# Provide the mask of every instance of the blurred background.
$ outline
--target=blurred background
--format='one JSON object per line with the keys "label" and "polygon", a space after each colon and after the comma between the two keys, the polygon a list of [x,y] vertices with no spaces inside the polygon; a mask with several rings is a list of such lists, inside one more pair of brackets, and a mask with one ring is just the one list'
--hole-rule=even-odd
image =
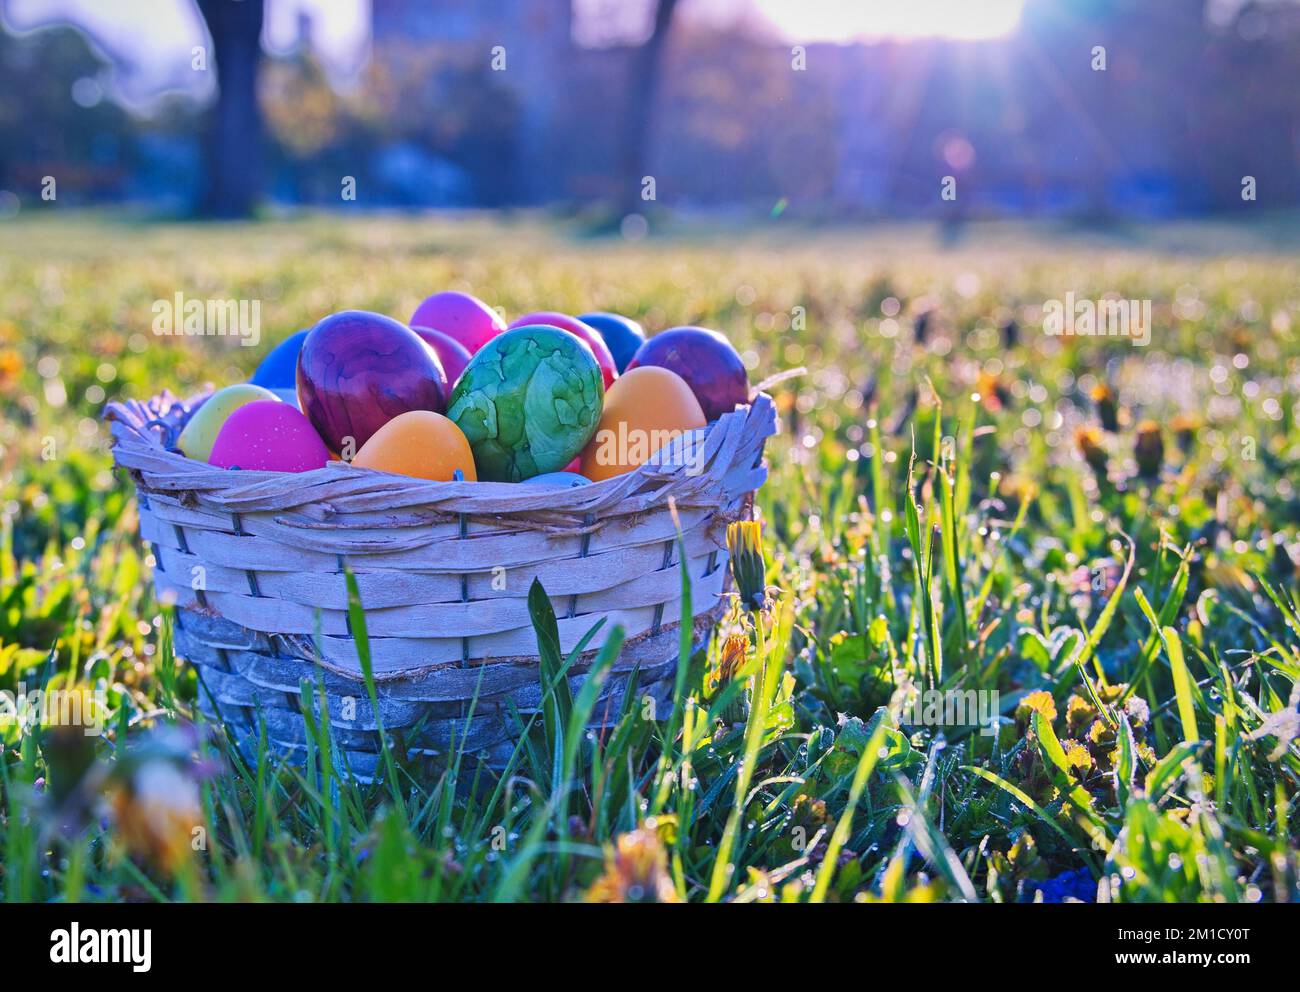
{"label": "blurred background", "polygon": [[[609,216],[668,211],[824,218],[1061,216],[1079,218],[1165,218],[1295,206],[1300,199],[1300,3],[1289,0],[909,0],[901,3],[810,0],[151,0],[0,0],[0,217],[50,207],[44,177],[56,177],[58,205],[129,203],[174,216],[241,217],[276,208],[550,207]],[[939,197],[944,175],[958,182],[955,204]],[[1245,176],[1254,177],[1257,199],[1242,198]]]}

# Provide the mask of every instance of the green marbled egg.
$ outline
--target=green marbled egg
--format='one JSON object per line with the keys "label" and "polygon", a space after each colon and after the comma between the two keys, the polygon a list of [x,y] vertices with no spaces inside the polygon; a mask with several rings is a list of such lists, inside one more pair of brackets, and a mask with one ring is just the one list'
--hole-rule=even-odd
{"label": "green marbled egg", "polygon": [[480,481],[518,482],[540,474],[560,470],[576,457],[595,431],[601,415],[604,391],[600,368],[589,348],[579,338],[551,326],[525,325],[497,335],[476,352],[454,388],[446,414],[469,439]]}

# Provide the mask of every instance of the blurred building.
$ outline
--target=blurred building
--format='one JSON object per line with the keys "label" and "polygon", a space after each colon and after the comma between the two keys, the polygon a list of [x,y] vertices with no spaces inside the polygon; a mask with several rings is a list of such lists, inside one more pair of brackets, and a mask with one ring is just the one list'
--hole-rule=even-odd
{"label": "blurred building", "polygon": [[452,47],[480,62],[485,70],[497,73],[502,84],[512,93],[518,110],[514,198],[526,202],[543,202],[556,198],[563,185],[560,151],[554,138],[562,123],[573,56],[571,0],[499,0],[487,5],[478,0],[372,0],[372,58],[383,60],[430,49]]}

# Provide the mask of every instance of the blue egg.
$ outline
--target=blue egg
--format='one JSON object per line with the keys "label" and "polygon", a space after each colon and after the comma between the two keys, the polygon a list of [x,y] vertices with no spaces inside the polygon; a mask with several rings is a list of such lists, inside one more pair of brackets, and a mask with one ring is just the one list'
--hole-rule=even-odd
{"label": "blue egg", "polygon": [[276,395],[280,400],[300,410],[301,409],[298,398],[296,388],[272,388],[270,391]]}
{"label": "blue egg", "polygon": [[621,375],[637,350],[645,341],[644,331],[637,322],[617,314],[605,312],[595,312],[580,315],[579,319],[596,330],[605,342],[615,361],[616,367]]}
{"label": "blue egg", "polygon": [[571,488],[593,484],[590,480],[576,473],[560,471],[540,474],[523,480],[523,484],[537,484],[554,487]]}
{"label": "blue egg", "polygon": [[274,390],[283,389],[296,390],[296,371],[299,352],[310,329],[304,329],[287,338],[270,351],[258,367],[249,381],[253,384]]}

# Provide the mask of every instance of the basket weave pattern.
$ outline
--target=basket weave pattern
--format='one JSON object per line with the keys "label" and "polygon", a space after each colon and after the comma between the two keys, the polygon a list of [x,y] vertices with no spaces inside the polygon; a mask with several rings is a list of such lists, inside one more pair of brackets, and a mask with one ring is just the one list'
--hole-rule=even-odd
{"label": "basket weave pattern", "polygon": [[[776,428],[773,402],[764,394],[704,429],[690,459],[680,441],[657,463],[594,485],[565,489],[498,483],[438,483],[354,468],[339,462],[302,474],[225,470],[185,458],[173,448],[178,433],[206,395],[182,400],[165,392],[151,401],[109,404],[115,461],[130,472],[137,486],[141,537],[152,548],[157,595],[176,606],[176,651],[199,669],[201,706],[246,746],[255,741],[261,719],[271,745],[291,755],[306,747],[300,696],[303,679],[324,686],[336,742],[355,776],[371,777],[377,769],[379,739],[350,628],[344,566],[354,573],[363,606],[384,729],[410,753],[440,753],[453,745],[503,761],[517,736],[513,713],[534,713],[541,702],[536,643],[526,600],[534,578],[541,579],[557,615],[562,651],[571,651],[598,620],[623,627],[627,640],[595,711],[599,719],[616,713],[633,672],[637,691],[663,702],[675,671],[681,601],[676,535],[680,523],[692,587],[696,640],[704,639],[723,611],[728,578],[725,524],[749,516],[752,493],[764,482],[763,445]],[[598,633],[574,670],[574,689],[604,636]]]}

